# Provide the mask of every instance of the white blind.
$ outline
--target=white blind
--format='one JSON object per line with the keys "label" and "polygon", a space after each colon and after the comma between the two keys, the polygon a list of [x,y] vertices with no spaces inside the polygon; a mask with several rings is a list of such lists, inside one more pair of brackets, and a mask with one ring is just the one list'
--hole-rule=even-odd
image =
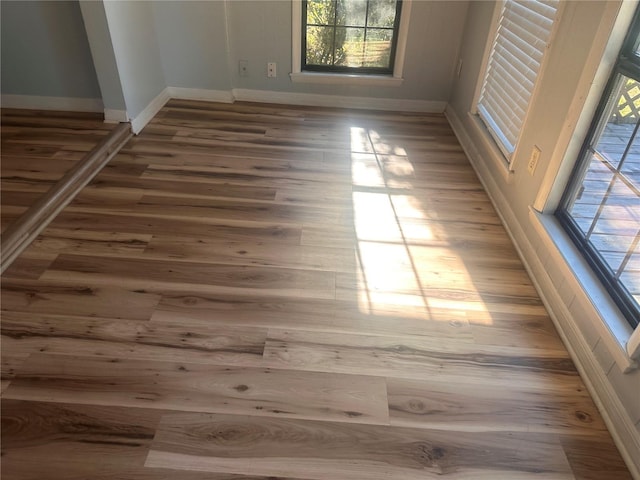
{"label": "white blind", "polygon": [[490,55],[487,70],[478,104],[478,112],[497,142],[500,148],[509,160],[513,152],[520,133],[546,49],[550,39],[553,23],[556,16],[559,0],[507,0],[504,5],[497,32]]}

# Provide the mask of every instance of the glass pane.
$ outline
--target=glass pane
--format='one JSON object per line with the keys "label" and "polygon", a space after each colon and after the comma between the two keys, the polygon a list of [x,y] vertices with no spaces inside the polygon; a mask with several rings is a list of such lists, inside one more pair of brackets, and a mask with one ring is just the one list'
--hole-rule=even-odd
{"label": "glass pane", "polygon": [[368,27],[384,27],[393,28],[395,20],[396,6],[396,0],[370,0],[368,14]]}
{"label": "glass pane", "polygon": [[618,85],[611,96],[612,100],[606,124],[594,148],[617,168],[626,148],[632,137],[635,126],[640,117],[640,83],[625,76],[619,76]]}
{"label": "glass pane", "polygon": [[333,65],[333,49],[334,27],[311,27],[307,27],[306,42],[306,63],[312,65]]}
{"label": "glass pane", "polygon": [[324,25],[333,25],[335,20],[335,2],[332,0],[307,0],[307,24]]}
{"label": "glass pane", "polygon": [[364,38],[365,28],[350,28],[338,27],[336,30],[336,56],[335,65],[353,67],[361,67],[363,64],[364,48]]}
{"label": "glass pane", "polygon": [[389,67],[390,59],[393,30],[379,29],[367,29],[367,38],[365,50],[365,56],[363,64],[366,67]]}
{"label": "glass pane", "polygon": [[352,26],[365,26],[366,17],[367,1],[365,0],[337,0],[337,14],[336,23],[337,25]]}
{"label": "glass pane", "polygon": [[[637,303],[640,296],[640,270],[638,266],[640,255],[638,251],[638,235],[640,235],[640,192],[637,181],[620,171],[597,154],[592,156],[583,180],[572,204],[568,211],[579,227],[585,237],[600,255],[612,275],[618,278],[622,286],[630,293]],[[623,167],[636,172],[640,169],[640,156],[627,155]]]}
{"label": "glass pane", "polygon": [[626,179],[634,185],[636,189],[640,189],[640,131],[636,131],[635,135],[630,145],[624,162],[620,170],[624,175]]}

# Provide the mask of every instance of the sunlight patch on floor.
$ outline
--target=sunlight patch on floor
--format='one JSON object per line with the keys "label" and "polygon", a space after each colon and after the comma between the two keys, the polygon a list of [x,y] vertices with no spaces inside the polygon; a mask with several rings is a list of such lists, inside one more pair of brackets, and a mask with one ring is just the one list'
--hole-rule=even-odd
{"label": "sunlight patch on floor", "polygon": [[[355,291],[360,311],[371,314],[394,311],[404,316],[429,320],[448,321],[459,317],[459,312],[467,310],[479,313],[473,323],[491,325],[491,317],[474,285],[463,259],[450,248],[445,227],[439,224],[437,211],[427,208],[417,196],[405,193],[414,189],[415,168],[401,146],[386,142],[375,131],[353,126],[351,132],[351,157],[353,218],[356,237],[358,271],[346,289]],[[449,309],[452,315],[449,319],[446,313]]]}

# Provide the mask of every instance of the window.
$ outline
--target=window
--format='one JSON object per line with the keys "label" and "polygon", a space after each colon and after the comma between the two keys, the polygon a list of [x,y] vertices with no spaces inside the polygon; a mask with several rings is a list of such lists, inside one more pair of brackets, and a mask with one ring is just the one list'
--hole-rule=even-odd
{"label": "window", "polygon": [[547,47],[550,41],[553,26],[557,13],[559,0],[508,0],[503,3],[499,18],[497,31],[490,53],[486,72],[477,104],[478,115],[483,121],[505,157],[510,162],[517,144]]}
{"label": "window", "polygon": [[640,120],[640,11],[638,10],[606,87],[556,215],[572,239],[584,255],[628,320],[632,327],[638,326],[640,316],[640,140],[638,136]]}
{"label": "window", "polygon": [[402,4],[400,0],[309,0],[302,2],[302,70],[307,71],[370,74],[393,74]]}

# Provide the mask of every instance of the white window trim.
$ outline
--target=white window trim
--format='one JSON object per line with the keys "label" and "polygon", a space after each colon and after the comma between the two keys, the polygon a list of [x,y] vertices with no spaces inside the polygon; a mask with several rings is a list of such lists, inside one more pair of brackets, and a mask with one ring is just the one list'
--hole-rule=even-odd
{"label": "white window trim", "polygon": [[[566,2],[560,2],[552,28],[549,41],[533,88],[531,98],[523,119],[522,127],[514,146],[514,151],[509,155],[505,154],[493,137],[493,133],[486,128],[481,131],[482,135],[489,135],[487,140],[495,144],[496,148],[492,150],[492,158],[506,177],[515,172],[520,157],[522,132],[526,131],[526,126],[532,107],[536,102],[541,80],[544,76],[549,60],[548,50],[555,41],[559,25],[561,21]],[[470,113],[482,123],[478,110],[478,106],[489,63],[489,58],[499,25],[501,14],[505,4],[505,0],[500,0],[495,4],[490,30],[483,54],[483,59],[473,99]],[[497,156],[494,152],[496,151],[500,152]]]}
{"label": "white window trim", "polygon": [[394,70],[392,75],[374,75],[309,72],[302,72],[301,67],[302,8],[302,0],[292,0],[292,71],[289,75],[293,83],[335,84],[373,86],[401,86],[404,80],[403,72],[410,18],[412,0],[403,0],[396,50],[396,56],[394,64]]}
{"label": "white window trim", "polygon": [[554,214],[570,179],[571,173],[605,87],[631,23],[636,6],[636,2],[610,2],[597,32],[589,58],[584,68],[562,131],[551,157],[550,163],[534,203],[530,208],[530,218],[534,227],[545,241],[552,246],[571,273],[570,277],[585,294],[597,315],[582,320],[590,323],[599,334],[607,349],[622,370],[627,371],[637,368],[640,361],[640,327],[632,329],[609,295],[606,289],[555,218]]}
{"label": "white window trim", "polygon": [[542,215],[530,207],[529,217],[533,226],[546,244],[554,262],[558,265],[562,264],[567,271],[566,280],[571,283],[573,291],[582,290],[586,299],[577,294],[573,302],[579,302],[583,305],[587,306],[585,316],[579,320],[583,323],[589,323],[595,330],[618,366],[624,372],[628,372],[638,367],[637,360],[640,360],[640,328],[633,329],[608,293],[605,287],[556,219],[554,215]]}

